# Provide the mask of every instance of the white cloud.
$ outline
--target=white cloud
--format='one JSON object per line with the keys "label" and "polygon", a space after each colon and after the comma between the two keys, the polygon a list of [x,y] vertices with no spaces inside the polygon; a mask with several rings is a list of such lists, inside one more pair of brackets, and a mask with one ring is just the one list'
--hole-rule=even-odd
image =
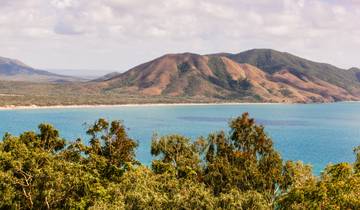
{"label": "white cloud", "polygon": [[1,0],[0,13],[0,55],[18,58],[36,67],[65,68],[117,69],[122,71],[134,65],[165,53],[187,51],[206,53],[225,51],[237,52],[256,47],[273,48],[294,53],[316,60],[333,63],[345,67],[360,66],[358,59],[360,46],[359,37],[360,25],[356,23],[360,18],[360,5],[358,1],[352,0],[281,0],[275,1],[267,0],[165,0],[48,0]]}
{"label": "white cloud", "polygon": [[75,5],[75,1],[73,0],[53,0],[52,3],[53,6],[54,4],[54,7],[61,9],[63,9],[71,7]]}

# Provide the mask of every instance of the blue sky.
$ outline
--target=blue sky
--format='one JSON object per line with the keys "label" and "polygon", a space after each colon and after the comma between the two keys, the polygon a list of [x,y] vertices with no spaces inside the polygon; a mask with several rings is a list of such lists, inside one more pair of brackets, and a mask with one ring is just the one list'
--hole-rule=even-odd
{"label": "blue sky", "polygon": [[51,69],[92,69],[69,73],[74,74],[86,72],[90,74],[101,74],[116,70],[122,72],[136,65],[167,53],[190,52],[202,54],[221,52],[231,52],[235,53],[254,48],[271,48],[292,53],[313,60],[330,63],[345,68],[355,66],[360,67],[360,9],[360,1],[353,0],[238,0],[80,0],[0,0],[0,56],[16,58],[36,68]]}

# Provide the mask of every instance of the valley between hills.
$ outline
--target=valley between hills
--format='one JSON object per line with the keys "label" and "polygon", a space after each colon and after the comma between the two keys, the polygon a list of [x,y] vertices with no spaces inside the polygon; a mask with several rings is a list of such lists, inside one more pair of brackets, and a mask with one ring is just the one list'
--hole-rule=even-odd
{"label": "valley between hills", "polygon": [[101,105],[159,103],[224,103],[228,102],[279,103],[322,103],[342,101],[360,101],[360,68],[342,69],[329,64],[315,62],[286,53],[268,49],[255,49],[236,54],[224,53],[205,55],[200,55],[191,53],[173,54],[168,54],[137,66],[123,73],[112,73],[88,82],[83,79],[55,74],[45,71],[34,69],[17,60],[0,58],[0,106],[29,106],[33,105],[42,106],[69,105]]}

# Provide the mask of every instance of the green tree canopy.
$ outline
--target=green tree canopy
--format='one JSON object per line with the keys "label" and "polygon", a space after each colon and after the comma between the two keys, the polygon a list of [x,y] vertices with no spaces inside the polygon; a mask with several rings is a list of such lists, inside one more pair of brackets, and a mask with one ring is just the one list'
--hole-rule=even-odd
{"label": "green tree canopy", "polygon": [[89,144],[84,144],[80,138],[70,144],[60,137],[60,133],[50,124],[40,124],[38,132],[29,131],[17,136],[6,134],[0,144],[0,209],[360,209],[360,146],[354,149],[356,158],[354,163],[339,163],[327,166],[320,176],[314,176],[310,165],[289,160],[284,163],[279,154],[273,147],[272,141],[266,134],[263,127],[258,125],[247,113],[229,122],[230,132],[227,134],[223,131],[210,134],[207,138],[201,137],[195,141],[181,135],[153,136],[150,153],[155,157],[150,167],[142,165],[136,160],[135,151],[138,143],[128,136],[125,126],[119,121],[109,122],[103,118],[98,120],[86,130],[90,138]]}
{"label": "green tree canopy", "polygon": [[206,158],[205,175],[205,182],[214,189],[214,193],[218,194],[222,192],[226,192],[235,187],[242,191],[248,191],[252,190],[263,193],[270,203],[274,201],[277,192],[282,183],[283,178],[282,173],[282,160],[279,154],[273,147],[272,140],[266,134],[263,127],[256,124],[254,120],[249,117],[248,113],[244,113],[242,116],[234,119],[229,123],[230,129],[230,133],[227,137],[224,132],[213,134],[209,136],[206,143],[199,143],[204,145],[203,152]]}
{"label": "green tree canopy", "polygon": [[199,166],[200,160],[199,153],[197,149],[190,139],[179,135],[170,135],[159,138],[154,135],[151,146],[151,153],[152,155],[160,158],[160,160],[154,160],[152,164],[153,170],[157,173],[174,172],[178,178],[194,176],[200,175],[201,171]]}

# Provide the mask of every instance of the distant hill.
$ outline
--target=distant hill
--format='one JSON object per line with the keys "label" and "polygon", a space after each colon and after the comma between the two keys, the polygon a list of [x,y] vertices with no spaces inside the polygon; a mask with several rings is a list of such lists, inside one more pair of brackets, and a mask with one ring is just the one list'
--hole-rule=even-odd
{"label": "distant hill", "polygon": [[13,59],[6,58],[0,57],[0,81],[20,81],[43,82],[59,82],[57,83],[66,82],[83,81],[82,79],[74,77],[61,75],[48,72],[49,71],[39,70],[35,69],[25,64],[20,61]]}
{"label": "distant hill", "polygon": [[149,62],[137,66],[122,74],[116,74],[112,77],[107,76],[105,80],[97,80],[105,92],[111,92],[146,95],[146,96],[199,97],[215,98],[225,100],[237,100],[267,102],[299,102],[303,103],[316,102],[328,102],[360,99],[360,83],[355,70],[344,70],[328,64],[314,62],[286,53],[265,49],[257,49],[235,54],[224,53],[209,55],[201,55],[189,53],[165,55]]}

